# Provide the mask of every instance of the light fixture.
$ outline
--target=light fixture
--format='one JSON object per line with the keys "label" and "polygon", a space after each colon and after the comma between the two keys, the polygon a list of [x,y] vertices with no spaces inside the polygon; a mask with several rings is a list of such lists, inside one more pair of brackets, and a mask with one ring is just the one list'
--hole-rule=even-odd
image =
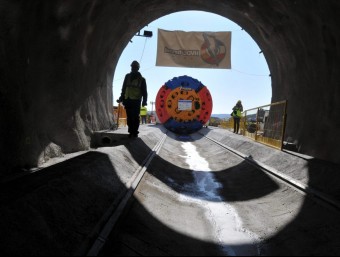
{"label": "light fixture", "polygon": [[153,32],[151,31],[146,31],[145,29],[144,34],[144,36],[147,37],[152,37],[153,36]]}
{"label": "light fixture", "polygon": [[152,31],[148,31],[144,30],[144,32],[142,36],[139,31],[135,36],[138,36],[151,38],[153,36],[153,32]]}

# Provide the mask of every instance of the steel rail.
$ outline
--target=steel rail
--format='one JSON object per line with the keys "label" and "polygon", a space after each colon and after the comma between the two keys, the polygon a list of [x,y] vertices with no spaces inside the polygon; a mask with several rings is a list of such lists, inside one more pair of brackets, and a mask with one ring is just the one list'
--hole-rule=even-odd
{"label": "steel rail", "polygon": [[323,205],[332,209],[340,213],[340,202],[329,195],[321,192],[297,180],[292,178],[273,168],[267,165],[253,159],[251,155],[246,155],[218,141],[203,134],[198,133],[203,136],[207,139],[216,144],[238,156],[253,166],[284,183],[297,191],[306,195],[319,203],[323,204]]}
{"label": "steel rail", "polygon": [[127,184],[127,192],[124,192],[122,196],[117,198],[118,206],[117,205],[117,201],[113,203],[107,212],[110,215],[104,215],[103,217],[109,216],[109,219],[105,218],[107,221],[99,234],[99,235],[88,252],[86,256],[97,256],[100,251],[105,244],[108,238],[116,223],[126,207],[128,203],[142,179],[146,171],[154,157],[158,154],[164,144],[167,137],[167,131],[160,140],[152,150],[134,174]]}

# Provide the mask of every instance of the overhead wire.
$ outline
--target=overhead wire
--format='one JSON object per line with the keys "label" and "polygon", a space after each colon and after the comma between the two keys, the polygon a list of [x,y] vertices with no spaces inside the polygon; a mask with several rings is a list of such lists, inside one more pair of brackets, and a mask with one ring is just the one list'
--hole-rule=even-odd
{"label": "overhead wire", "polygon": [[143,49],[142,54],[140,59],[140,63],[141,63],[143,58],[146,46],[146,45],[148,38],[145,38],[144,46]]}

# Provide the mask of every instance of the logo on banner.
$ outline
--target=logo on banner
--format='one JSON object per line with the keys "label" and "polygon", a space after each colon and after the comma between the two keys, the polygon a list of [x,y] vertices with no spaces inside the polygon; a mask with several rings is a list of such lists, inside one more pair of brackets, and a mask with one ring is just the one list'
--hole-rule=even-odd
{"label": "logo on banner", "polygon": [[226,48],[225,44],[221,41],[217,39],[213,36],[206,33],[203,33],[204,42],[201,48],[201,57],[203,61],[209,64],[218,66],[223,60],[226,56]]}
{"label": "logo on banner", "polygon": [[159,66],[205,68],[209,68],[230,69],[231,67],[230,53],[231,43],[231,32],[195,32],[173,31],[165,31],[159,29],[158,38],[157,56],[156,65]]}

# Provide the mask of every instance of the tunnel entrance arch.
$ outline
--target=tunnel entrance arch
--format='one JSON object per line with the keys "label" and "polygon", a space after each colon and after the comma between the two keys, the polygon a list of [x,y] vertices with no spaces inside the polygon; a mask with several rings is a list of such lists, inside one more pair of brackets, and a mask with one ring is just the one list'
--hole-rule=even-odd
{"label": "tunnel entrance arch", "polygon": [[[147,80],[148,84],[149,96],[150,101],[154,101],[160,87],[168,80],[174,77],[185,75],[199,77],[199,80],[211,87],[214,100],[214,110],[213,114],[225,114],[230,113],[235,103],[240,99],[250,108],[270,103],[272,95],[270,73],[268,66],[260,48],[247,32],[242,28],[230,20],[217,14],[200,11],[181,11],[164,16],[152,22],[137,32],[124,49],[117,64],[113,81],[113,95],[114,101],[120,97],[120,92],[125,74],[129,71],[131,62],[135,59],[141,63],[141,71]],[[208,31],[212,32],[225,31],[230,31],[232,35],[231,57],[232,69],[211,69],[171,67],[162,67],[156,66],[157,44],[158,29],[172,30],[193,31]],[[154,34],[152,38],[144,38],[138,37],[144,31],[150,31]]]}

